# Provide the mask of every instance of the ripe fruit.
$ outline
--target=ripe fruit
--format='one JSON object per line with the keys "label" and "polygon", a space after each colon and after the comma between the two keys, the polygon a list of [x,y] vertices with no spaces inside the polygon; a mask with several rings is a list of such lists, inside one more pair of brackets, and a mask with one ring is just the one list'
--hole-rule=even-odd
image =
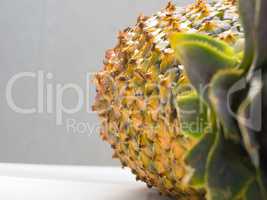
{"label": "ripe fruit", "polygon": [[[99,115],[101,122],[101,136],[114,148],[114,157],[119,158],[123,166],[131,168],[137,179],[146,182],[149,187],[157,187],[161,193],[181,199],[237,199],[245,196],[240,189],[247,185],[253,184],[255,179],[249,175],[253,167],[246,157],[246,152],[249,148],[249,141],[244,144],[239,128],[229,115],[224,109],[225,86],[230,86],[245,73],[245,68],[237,67],[250,61],[242,62],[244,37],[243,29],[239,23],[238,9],[235,1],[222,1],[209,3],[200,0],[185,8],[178,8],[170,3],[165,9],[150,17],[140,16],[136,25],[120,32],[118,37],[119,41],[116,47],[107,51],[103,70],[97,73],[94,80],[97,88],[97,96],[93,108]],[[243,90],[235,96],[236,100],[233,104],[233,109],[237,112],[240,107],[242,97],[246,98],[247,93]],[[227,166],[229,159],[224,157],[224,145],[234,152],[232,157],[233,161]],[[216,178],[216,173],[225,175],[224,170],[229,170],[229,176],[221,181]],[[199,85],[205,86],[212,81],[213,84],[204,90]],[[245,167],[239,163],[238,158],[249,165]],[[244,105],[241,113],[246,114]],[[215,175],[214,179],[210,178],[210,174]],[[244,57],[248,58],[247,50]],[[235,176],[240,177],[232,180]]]}

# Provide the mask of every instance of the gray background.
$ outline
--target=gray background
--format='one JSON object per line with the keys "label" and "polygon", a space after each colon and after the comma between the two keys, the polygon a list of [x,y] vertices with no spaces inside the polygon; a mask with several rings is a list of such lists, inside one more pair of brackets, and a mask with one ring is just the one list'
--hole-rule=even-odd
{"label": "gray background", "polygon": [[[160,0],[41,0],[0,0],[0,129],[0,162],[38,163],[55,164],[103,165],[114,165],[119,164],[111,159],[111,151],[108,145],[101,141],[96,130],[81,134],[67,131],[65,123],[60,126],[56,125],[56,114],[35,114],[27,115],[15,113],[8,107],[5,96],[5,90],[8,80],[18,72],[36,72],[40,70],[53,73],[53,79],[46,82],[54,85],[58,84],[74,83],[86,90],[86,72],[96,72],[101,66],[105,49],[113,47],[116,41],[117,31],[135,23],[138,14],[142,12],[147,15],[157,11],[166,5],[167,1]],[[36,79],[22,79],[13,89],[15,102],[21,106],[30,107],[37,104]],[[96,114],[88,114],[84,109],[73,115],[65,115],[64,120],[72,118],[80,122],[88,122],[92,128],[98,124]],[[73,92],[69,91],[64,97],[64,105],[72,107],[78,99]],[[182,5],[190,0],[179,0],[177,4]]]}

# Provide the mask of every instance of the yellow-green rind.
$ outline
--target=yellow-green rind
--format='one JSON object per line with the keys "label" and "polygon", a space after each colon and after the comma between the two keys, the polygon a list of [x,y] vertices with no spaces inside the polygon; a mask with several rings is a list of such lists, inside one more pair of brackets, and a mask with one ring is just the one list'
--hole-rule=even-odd
{"label": "yellow-green rind", "polygon": [[116,47],[107,51],[103,70],[97,73],[94,80],[97,90],[97,95],[93,108],[99,115],[101,122],[101,136],[114,148],[114,157],[119,158],[123,166],[131,168],[137,179],[146,182],[149,187],[157,187],[161,193],[175,197],[180,200],[200,200],[205,199],[205,191],[189,185],[193,172],[184,162],[186,154],[198,143],[198,137],[192,137],[188,134],[184,134],[181,127],[177,105],[179,98],[177,100],[177,88],[181,83],[186,85],[187,80],[179,63],[175,58],[174,52],[171,48],[167,38],[171,32],[203,33],[223,40],[234,46],[243,36],[242,30],[239,23],[236,5],[232,1],[216,2],[209,4],[200,0],[186,8],[179,8],[169,3],[167,8],[150,17],[140,16],[136,25],[119,33],[119,41]]}

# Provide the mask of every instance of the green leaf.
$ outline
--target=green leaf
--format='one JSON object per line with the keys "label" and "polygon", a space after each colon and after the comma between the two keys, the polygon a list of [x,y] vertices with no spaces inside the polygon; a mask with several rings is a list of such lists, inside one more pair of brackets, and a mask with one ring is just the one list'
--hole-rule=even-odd
{"label": "green leaf", "polygon": [[207,167],[207,174],[206,178],[208,195],[207,195],[209,200],[235,200],[238,196],[243,190],[247,183],[251,178],[255,177],[255,170],[247,156],[246,152],[242,150],[241,146],[230,141],[229,139],[227,142],[219,131],[216,137],[215,146],[214,144],[212,151],[209,156]]}
{"label": "green leaf", "polygon": [[266,200],[266,196],[265,198],[262,193],[259,185],[256,180],[253,180],[248,186],[246,189],[243,199],[244,197],[244,200],[255,200],[253,199],[262,200]]}
{"label": "green leaf", "polygon": [[257,140],[257,132],[261,130],[262,126],[261,122],[262,118],[261,111],[262,113],[261,87],[262,89],[261,81],[261,77],[260,79],[256,78],[251,81],[251,86],[247,97],[242,103],[239,108],[238,113],[238,122],[241,132],[245,147],[247,151],[251,158],[252,162],[255,166],[257,168],[261,167],[260,166],[259,145],[259,144]]}
{"label": "green leaf", "polygon": [[217,117],[218,117],[223,127],[225,137],[233,140],[238,143],[241,143],[240,133],[238,125],[237,120],[236,121],[238,107],[246,96],[247,92],[246,79],[242,77],[243,70],[233,69],[228,69],[226,70],[222,70],[216,73],[212,79],[210,86],[209,94],[209,98]]}
{"label": "green leaf", "polygon": [[254,57],[255,39],[255,22],[256,16],[255,18],[256,9],[255,11],[256,5],[256,1],[258,0],[239,0],[239,11],[244,30],[245,36],[245,52],[242,63],[241,64],[242,68],[247,69],[251,66]]}
{"label": "green leaf", "polygon": [[266,21],[267,17],[267,1],[265,0],[259,0],[257,1],[256,2],[256,20],[255,37],[256,55],[255,59],[254,64],[256,68],[261,68],[267,64],[267,25]]}
{"label": "green leaf", "polygon": [[194,169],[194,174],[192,178],[191,177],[190,185],[191,185],[198,188],[204,187],[205,183],[206,167],[209,153],[215,140],[215,134],[209,133],[207,133],[192,150],[189,151],[185,158],[185,160],[186,164],[187,164]]}
{"label": "green leaf", "polygon": [[198,34],[178,33],[174,33],[170,35],[170,40],[171,44],[175,46],[176,44],[186,42],[194,42],[194,41],[198,42],[202,42],[207,44],[213,47],[218,49],[220,51],[225,53],[226,55],[233,56],[235,52],[235,50],[226,43],[203,34]]}
{"label": "green leaf", "polygon": [[204,131],[208,124],[207,123],[207,108],[205,104],[201,101],[199,97],[195,91],[186,91],[182,93],[178,95],[177,95],[175,104],[177,109],[178,117],[178,118],[180,122],[180,129],[183,134],[194,138],[198,138],[203,135]]}
{"label": "green leaf", "polygon": [[234,50],[230,50],[231,48],[224,43],[216,40],[211,37],[193,34],[189,34],[175,33],[170,36],[170,41],[172,47],[175,51],[176,58],[184,65],[186,74],[192,84],[198,92],[200,96],[206,100],[207,96],[206,91],[208,84],[213,76],[217,71],[221,69],[235,67],[238,63],[238,59],[234,55]]}
{"label": "green leaf", "polygon": [[260,68],[263,68],[267,61],[267,25],[266,21],[267,17],[267,0],[239,0],[239,10],[241,18],[242,23],[244,28],[246,43],[245,54],[241,66],[247,70],[250,66],[250,71]]}
{"label": "green leaf", "polygon": [[260,184],[257,180],[256,178],[252,178],[246,185],[246,186],[240,194],[240,196],[236,199],[245,200],[266,200],[267,198],[266,194],[263,192]]}

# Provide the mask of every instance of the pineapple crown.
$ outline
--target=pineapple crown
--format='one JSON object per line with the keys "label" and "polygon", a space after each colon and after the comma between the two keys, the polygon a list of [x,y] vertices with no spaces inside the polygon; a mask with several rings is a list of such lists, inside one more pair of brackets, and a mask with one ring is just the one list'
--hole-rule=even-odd
{"label": "pineapple crown", "polygon": [[[216,200],[225,199],[267,199],[267,134],[266,130],[267,126],[265,122],[267,119],[266,113],[267,109],[267,76],[266,72],[267,62],[267,23],[264,21],[267,17],[267,0],[239,0],[239,11],[245,34],[245,47],[242,51],[212,37],[199,34],[173,33],[168,37],[177,59],[184,67],[184,74],[195,90],[181,94],[182,98],[177,102],[181,106],[192,105],[196,98],[206,106],[208,110],[205,120],[211,124],[212,128],[205,130],[205,134],[200,135],[200,142],[190,151],[186,157],[187,164],[192,167],[195,171],[191,181],[194,186],[198,188],[205,188],[208,193],[208,199]],[[188,116],[183,113],[180,117],[188,121]],[[190,131],[186,130],[181,129],[189,135]],[[202,5],[202,0],[198,0],[198,4]],[[199,111],[195,115],[203,115]],[[235,4],[234,0],[228,2]]]}

